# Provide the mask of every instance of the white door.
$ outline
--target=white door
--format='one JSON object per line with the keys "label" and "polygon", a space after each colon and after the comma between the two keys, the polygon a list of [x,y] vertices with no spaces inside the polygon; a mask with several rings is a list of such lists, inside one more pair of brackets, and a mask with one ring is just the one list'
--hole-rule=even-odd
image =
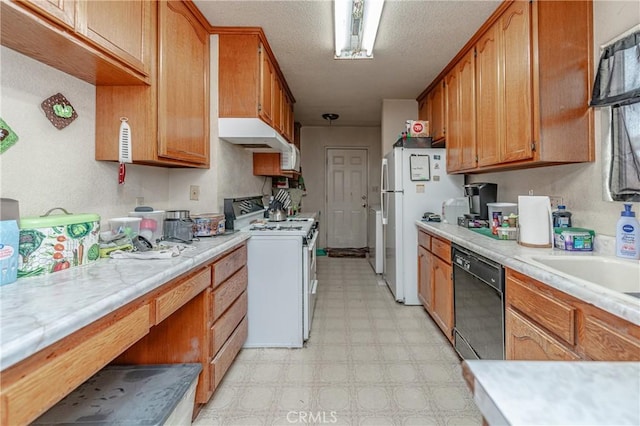
{"label": "white door", "polygon": [[361,248],[367,246],[367,208],[368,204],[367,197],[368,192],[367,149],[346,149],[328,148],[327,153],[327,246],[333,248]]}

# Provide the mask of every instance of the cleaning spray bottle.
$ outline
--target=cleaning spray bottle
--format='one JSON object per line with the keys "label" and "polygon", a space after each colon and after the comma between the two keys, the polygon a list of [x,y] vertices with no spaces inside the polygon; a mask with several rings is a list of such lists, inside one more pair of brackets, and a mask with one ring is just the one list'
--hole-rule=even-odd
{"label": "cleaning spray bottle", "polygon": [[621,212],[621,216],[618,221],[616,227],[616,256],[631,259],[640,259],[640,225],[635,216],[635,212],[632,211],[632,204],[625,203],[624,206],[625,210]]}

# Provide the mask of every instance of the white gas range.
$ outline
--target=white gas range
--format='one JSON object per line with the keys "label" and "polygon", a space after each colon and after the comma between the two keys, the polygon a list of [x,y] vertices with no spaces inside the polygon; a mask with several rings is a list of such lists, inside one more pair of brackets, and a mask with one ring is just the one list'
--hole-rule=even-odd
{"label": "white gas range", "polygon": [[[238,216],[234,214],[234,227],[239,226],[241,230],[251,233],[251,237],[248,241],[248,336],[244,347],[302,347],[305,340],[309,338],[315,305],[315,298],[317,289],[316,260],[317,222],[314,214],[300,214],[285,221],[277,222],[270,222],[263,218],[264,208],[260,210],[250,212],[244,211]],[[258,206],[262,197],[249,197],[228,203]],[[225,199],[225,215],[227,211]]]}

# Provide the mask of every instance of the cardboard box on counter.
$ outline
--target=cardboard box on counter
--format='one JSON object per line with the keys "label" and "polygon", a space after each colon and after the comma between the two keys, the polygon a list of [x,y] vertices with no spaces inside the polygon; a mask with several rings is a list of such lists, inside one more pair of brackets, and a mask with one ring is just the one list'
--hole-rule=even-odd
{"label": "cardboard box on counter", "polygon": [[554,243],[556,248],[569,251],[593,251],[593,244],[595,233],[593,230],[583,228],[567,227],[556,227],[554,230]]}
{"label": "cardboard box on counter", "polygon": [[407,135],[410,137],[428,137],[430,134],[429,125],[429,121],[411,120],[406,120],[407,130]]}

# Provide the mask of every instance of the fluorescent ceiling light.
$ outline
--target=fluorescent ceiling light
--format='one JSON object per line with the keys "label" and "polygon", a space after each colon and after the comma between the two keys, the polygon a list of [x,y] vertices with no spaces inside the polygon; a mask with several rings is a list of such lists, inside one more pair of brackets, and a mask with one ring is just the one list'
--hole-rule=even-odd
{"label": "fluorescent ceiling light", "polygon": [[384,3],[384,0],[334,0],[335,53],[335,59],[353,59],[372,58],[374,45]]}

